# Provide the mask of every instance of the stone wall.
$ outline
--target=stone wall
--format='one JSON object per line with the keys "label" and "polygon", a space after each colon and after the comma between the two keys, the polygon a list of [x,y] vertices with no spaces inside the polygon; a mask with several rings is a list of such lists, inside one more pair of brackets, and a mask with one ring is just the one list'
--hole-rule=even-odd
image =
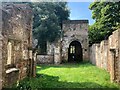
{"label": "stone wall", "polygon": [[32,66],[32,51],[30,49],[32,46],[32,15],[31,8],[26,4],[14,4],[10,3],[8,4],[6,3],[2,5],[2,37],[3,35],[2,44],[2,56],[3,56],[2,60],[3,70],[2,74],[3,86],[10,86],[17,81],[22,79],[28,75],[30,75],[30,73],[32,69],[31,64]]}
{"label": "stone wall", "polygon": [[61,51],[60,53],[61,47],[61,43],[59,39],[58,41],[50,43],[51,42],[47,42],[47,54],[45,55],[37,55],[37,64],[54,64],[52,63],[56,64],[60,64],[61,62]]}
{"label": "stone wall", "polygon": [[[47,55],[38,55],[37,59],[39,63],[46,63],[46,65],[48,61],[50,63],[51,62],[53,62],[55,64],[61,64],[59,63],[68,61],[68,50],[69,46],[72,41],[77,41],[81,44],[82,48],[82,52],[83,60],[89,60],[89,54],[88,39],[88,20],[67,20],[69,21],[64,21],[63,23],[62,32],[63,36],[61,35],[62,37],[58,40],[51,43],[49,42],[47,42]],[[52,56],[54,57],[53,60],[47,61],[49,60],[49,57],[47,56]],[[43,59],[45,58],[48,60]]]}
{"label": "stone wall", "polygon": [[53,64],[55,62],[53,61],[54,59],[53,55],[37,55],[37,64]]}
{"label": "stone wall", "polygon": [[72,41],[77,41],[81,43],[83,55],[83,60],[88,60],[89,59],[89,55],[87,54],[89,54],[88,41],[88,20],[67,20],[69,21],[64,21],[63,23],[63,27],[62,32],[63,30],[63,34],[62,38],[63,36],[62,41],[62,55],[63,59],[62,57],[63,60],[68,60],[68,50],[69,46]]}
{"label": "stone wall", "polygon": [[119,53],[119,48],[120,50],[118,39],[119,41],[120,35],[119,36],[120,30],[117,30],[113,32],[113,34],[109,37],[108,42],[108,48],[109,46],[108,51],[108,70],[110,73],[111,77],[111,81],[119,82],[120,84],[120,71],[119,73],[120,69],[120,65],[119,67],[120,63],[120,59],[118,58],[120,58]]}
{"label": "stone wall", "polygon": [[[2,52],[2,38],[3,40],[2,31],[2,22],[0,22],[0,90],[2,89],[2,57],[3,59]],[[0,2],[0,21],[2,21],[2,6]]]}
{"label": "stone wall", "polygon": [[95,44],[91,46],[90,51],[90,59],[93,65],[94,64],[98,66],[98,67],[103,68],[107,70],[107,63],[108,53],[107,52],[108,48],[108,44],[107,46],[108,42],[108,41],[105,40],[103,41],[99,44]]}
{"label": "stone wall", "polygon": [[117,64],[119,69],[118,71],[119,73],[118,72],[119,77],[118,77],[120,81],[120,38],[119,40],[120,36],[120,29],[118,32],[118,48],[119,46],[118,51],[119,52],[118,55],[119,56],[118,59],[119,63]]}
{"label": "stone wall", "polygon": [[119,83],[120,81],[120,54],[119,56],[120,52],[119,54],[120,46],[119,40],[120,36],[120,30],[116,30],[116,32],[115,30],[111,36],[109,36],[108,40],[104,40],[100,42],[102,43],[93,44],[90,48],[90,57],[91,63],[96,65],[97,66],[106,70],[110,73],[111,79],[111,81],[114,81]]}
{"label": "stone wall", "polygon": [[61,59],[62,55],[62,49],[61,45],[62,47],[61,43],[62,44],[60,40],[57,40],[59,41],[55,44],[54,51],[54,63],[56,64],[60,64],[62,61],[62,57]]}

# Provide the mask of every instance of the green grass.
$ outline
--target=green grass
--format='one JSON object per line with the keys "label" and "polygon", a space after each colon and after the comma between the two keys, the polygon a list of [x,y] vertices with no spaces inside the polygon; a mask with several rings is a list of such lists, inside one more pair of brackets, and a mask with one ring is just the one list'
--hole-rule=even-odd
{"label": "green grass", "polygon": [[35,89],[36,88],[120,88],[117,84],[113,83],[110,82],[110,78],[109,73],[108,73],[104,70],[100,69],[95,66],[92,65],[88,63],[74,64],[70,63],[72,64],[53,65],[43,65],[37,66],[37,74],[36,78],[34,78],[23,80],[25,81],[24,84],[27,85],[27,86]]}

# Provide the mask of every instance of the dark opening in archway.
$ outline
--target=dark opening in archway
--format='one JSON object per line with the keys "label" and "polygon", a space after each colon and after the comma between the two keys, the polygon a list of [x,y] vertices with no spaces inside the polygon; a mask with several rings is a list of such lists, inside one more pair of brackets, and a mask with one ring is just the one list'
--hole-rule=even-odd
{"label": "dark opening in archway", "polygon": [[82,47],[80,43],[81,42],[75,41],[74,41],[70,43],[68,51],[68,61],[71,62],[81,62],[83,60]]}

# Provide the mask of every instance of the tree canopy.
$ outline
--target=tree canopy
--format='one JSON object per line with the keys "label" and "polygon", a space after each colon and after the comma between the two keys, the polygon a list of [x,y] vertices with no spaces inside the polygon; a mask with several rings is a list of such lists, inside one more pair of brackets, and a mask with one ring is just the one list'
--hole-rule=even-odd
{"label": "tree canopy", "polygon": [[117,29],[120,25],[120,2],[105,2],[99,1],[101,2],[94,2],[90,4],[89,9],[92,10],[92,18],[95,19],[95,23],[89,27],[89,36],[90,44],[94,43],[99,42],[102,40],[106,39],[110,36],[108,35],[111,35],[113,31]]}
{"label": "tree canopy", "polygon": [[37,2],[35,3],[31,3],[31,8],[32,6],[34,16],[33,19],[33,33],[34,39],[35,37],[38,41],[38,47],[39,45],[42,49],[43,47],[41,46],[45,46],[44,41],[46,44],[46,41],[53,42],[59,38],[61,33],[62,23],[63,20],[67,20],[69,16],[69,11],[67,7],[67,3],[65,2],[39,2],[39,3]]}

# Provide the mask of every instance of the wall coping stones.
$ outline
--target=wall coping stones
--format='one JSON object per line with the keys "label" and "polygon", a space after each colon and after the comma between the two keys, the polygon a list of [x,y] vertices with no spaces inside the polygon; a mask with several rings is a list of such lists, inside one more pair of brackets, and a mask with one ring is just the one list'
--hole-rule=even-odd
{"label": "wall coping stones", "polygon": [[15,68],[11,68],[7,70],[6,71],[7,74],[12,72],[19,71],[19,69]]}
{"label": "wall coping stones", "polygon": [[80,23],[89,23],[89,21],[87,20],[67,20],[63,21],[63,24],[69,24],[69,23],[73,24]]}

